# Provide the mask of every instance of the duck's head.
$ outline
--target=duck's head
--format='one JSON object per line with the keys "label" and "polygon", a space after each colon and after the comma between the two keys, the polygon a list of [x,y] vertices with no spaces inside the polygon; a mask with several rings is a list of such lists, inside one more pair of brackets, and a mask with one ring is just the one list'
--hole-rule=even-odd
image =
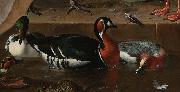
{"label": "duck's head", "polygon": [[106,31],[110,28],[117,28],[117,26],[113,24],[113,23],[110,18],[104,17],[99,17],[95,22],[94,27],[94,31],[96,35],[97,39],[98,38],[100,42],[100,48],[104,48],[104,45],[102,36],[105,32],[106,34]]}
{"label": "duck's head", "polygon": [[28,17],[27,16],[23,16],[21,17],[17,20],[17,21],[15,25],[16,29],[17,31],[18,29],[19,39],[21,40],[19,40],[21,44],[22,40],[24,40],[25,37],[28,29],[29,21]]}

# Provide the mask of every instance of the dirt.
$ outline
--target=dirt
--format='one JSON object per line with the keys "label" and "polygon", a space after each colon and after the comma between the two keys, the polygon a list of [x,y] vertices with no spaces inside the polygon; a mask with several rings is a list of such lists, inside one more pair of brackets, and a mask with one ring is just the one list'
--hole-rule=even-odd
{"label": "dirt", "polygon": [[[31,23],[56,23],[60,24],[71,23],[94,23],[94,20],[99,16],[107,16],[113,19],[118,24],[132,24],[124,17],[124,13],[127,12],[134,14],[141,21],[145,24],[178,24],[179,22],[180,21],[172,22],[168,20],[164,20],[162,19],[166,17],[159,17],[150,15],[150,14],[155,8],[159,8],[163,6],[163,4],[158,1],[152,2],[141,2],[129,3],[123,0],[100,0],[102,1],[96,0],[90,0],[92,1],[86,0],[80,0],[81,5],[82,4],[88,5],[91,7],[89,8],[92,12],[93,13],[92,17],[91,15],[81,11],[76,11],[78,10],[73,11],[68,15],[66,14],[69,6],[69,0],[43,0],[35,0],[34,2],[34,6],[40,9],[43,15],[39,16],[33,14],[29,14],[30,19]],[[27,1],[21,0],[17,0],[14,4],[13,8],[10,13],[5,22],[0,26],[1,34],[8,30],[8,29],[12,27],[15,22],[20,16],[28,14],[26,12],[28,8],[32,1],[33,0],[25,0]],[[175,5],[172,5],[171,11],[176,11],[176,1],[172,1],[172,4],[175,4]]]}

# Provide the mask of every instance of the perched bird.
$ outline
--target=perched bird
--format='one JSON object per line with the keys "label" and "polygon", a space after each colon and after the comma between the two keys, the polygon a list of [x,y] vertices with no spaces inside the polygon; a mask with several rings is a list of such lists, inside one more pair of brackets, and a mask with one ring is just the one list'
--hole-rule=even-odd
{"label": "perched bird", "polygon": [[127,13],[125,13],[125,17],[131,22],[137,24],[142,27],[145,25],[136,17],[131,14]]}
{"label": "perched bird", "polygon": [[[19,34],[15,34],[10,36],[6,43],[6,47],[5,45],[6,50],[10,52],[13,56],[17,57],[21,57],[22,56],[24,52],[28,51],[32,53],[37,52],[38,52],[43,59],[48,63],[51,68],[62,69],[77,69],[81,68],[98,67],[112,67],[117,64],[118,64],[120,59],[118,46],[114,44],[113,40],[106,34],[107,29],[112,27],[116,27],[109,18],[103,17],[99,17],[95,22],[94,27],[94,31],[98,40],[93,39],[89,37],[84,36],[75,34],[65,34],[58,36],[51,36],[47,37],[41,34],[37,33],[32,33],[28,31],[28,27],[29,21],[27,17],[28,16],[23,16],[17,21],[16,26],[19,31]],[[27,51],[25,48],[27,48],[28,47]]]}
{"label": "perched bird", "polygon": [[166,53],[163,47],[162,47],[158,44],[148,41],[123,41],[125,42],[121,42],[119,43],[120,55],[121,59],[127,62],[128,63],[137,63],[139,64],[139,68],[136,71],[136,73],[141,73],[140,71],[144,69],[144,68],[147,69],[158,70],[164,68]]}

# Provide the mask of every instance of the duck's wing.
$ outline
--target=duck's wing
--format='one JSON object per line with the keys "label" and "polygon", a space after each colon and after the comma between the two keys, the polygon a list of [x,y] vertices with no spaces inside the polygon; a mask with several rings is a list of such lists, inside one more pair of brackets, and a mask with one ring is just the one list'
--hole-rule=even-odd
{"label": "duck's wing", "polygon": [[159,51],[161,47],[159,44],[154,43],[150,41],[123,41],[125,42],[120,42],[119,45],[120,50],[127,53],[132,56],[136,56],[141,54],[142,53],[146,53],[150,55],[154,55],[158,53],[159,53]]}
{"label": "duck's wing", "polygon": [[31,46],[37,51],[41,53],[44,53],[50,56],[56,57],[55,56],[52,51],[50,46],[51,42],[50,44],[51,40],[50,39],[46,39],[46,38],[43,34],[37,33],[29,33],[31,34],[27,34],[26,39]]}
{"label": "duck's wing", "polygon": [[[98,48],[99,42],[96,40],[85,36],[70,34],[66,34],[62,35],[58,37],[54,37],[52,38],[50,37],[48,38],[52,40],[51,44],[55,53],[59,54],[63,54],[66,58],[74,58],[80,60],[82,60],[97,61],[99,57]],[[61,53],[60,53],[56,51],[61,50]]]}
{"label": "duck's wing", "polygon": [[37,51],[42,52],[50,56],[61,58],[70,58],[79,60],[84,61],[82,60],[95,61],[99,60],[100,56],[99,58],[98,48],[99,42],[97,40],[84,36],[73,34],[65,34],[58,36],[54,36],[46,37],[42,35],[39,36],[37,35],[32,34],[26,37],[28,41]]}
{"label": "duck's wing", "polygon": [[[45,60],[49,62],[49,59],[54,62],[55,61],[50,59],[60,59],[58,63],[60,63],[65,69],[65,66],[63,66],[68,64],[64,64],[64,61],[69,63],[68,66],[69,67],[83,67],[87,68],[92,67],[105,67],[105,65],[100,55],[99,56],[99,52],[98,48],[99,42],[96,40],[85,36],[68,34],[63,34],[65,35],[46,37],[41,37],[41,38],[33,36],[34,35],[29,36],[29,41],[33,41],[31,42],[29,42],[37,51],[41,53]],[[87,66],[84,66],[85,65]]]}

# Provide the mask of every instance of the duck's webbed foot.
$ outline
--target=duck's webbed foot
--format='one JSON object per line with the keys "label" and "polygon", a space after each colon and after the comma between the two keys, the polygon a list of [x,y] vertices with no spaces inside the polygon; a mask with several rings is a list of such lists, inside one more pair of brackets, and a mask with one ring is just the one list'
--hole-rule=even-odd
{"label": "duck's webbed foot", "polygon": [[176,21],[180,19],[180,10],[167,17],[167,19],[169,19],[171,21]]}
{"label": "duck's webbed foot", "polygon": [[170,7],[168,6],[163,7],[165,8],[160,9],[156,9],[150,14],[158,16],[163,16],[167,14],[168,12],[169,14],[169,11]]}
{"label": "duck's webbed foot", "polygon": [[169,0],[164,0],[165,2],[165,7],[161,9],[156,9],[150,14],[158,16],[163,16],[167,14],[168,13],[169,13],[170,8],[170,4]]}
{"label": "duck's webbed foot", "polygon": [[43,14],[41,13],[39,8],[34,7],[34,6],[33,2],[28,9],[27,14],[29,14],[31,12],[34,14],[39,16]]}

